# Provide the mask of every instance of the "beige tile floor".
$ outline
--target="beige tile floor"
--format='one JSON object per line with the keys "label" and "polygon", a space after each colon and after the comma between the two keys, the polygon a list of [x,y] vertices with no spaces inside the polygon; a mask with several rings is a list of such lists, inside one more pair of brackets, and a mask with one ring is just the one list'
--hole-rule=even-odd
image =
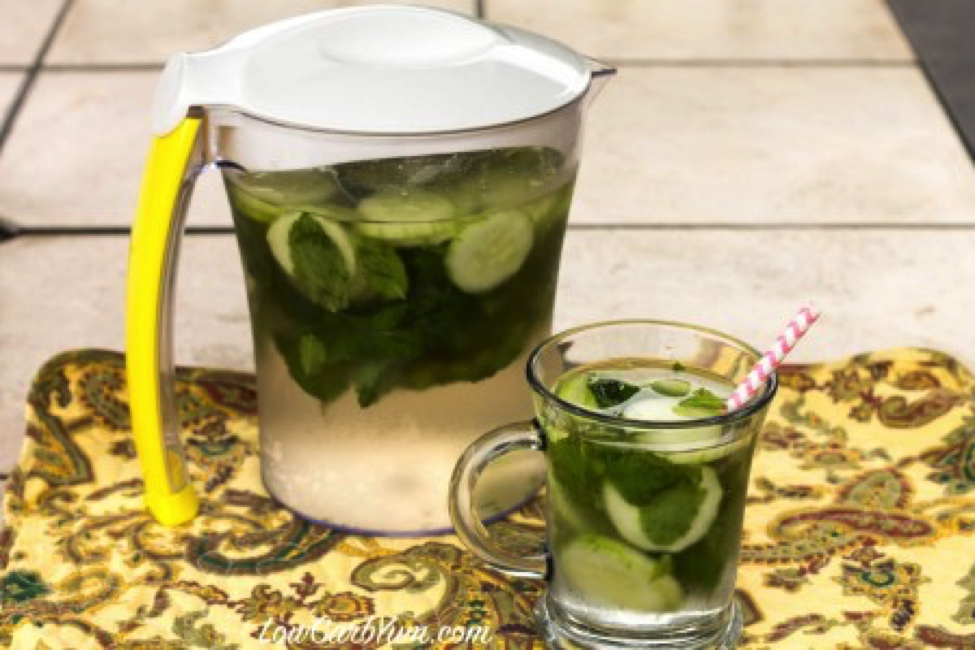
{"label": "beige tile floor", "polygon": [[[244,31],[281,18],[333,7],[370,4],[369,2],[350,0],[224,0],[144,0],[137,2],[126,0],[84,0],[74,3],[50,52],[50,63],[67,65],[163,63],[172,53],[182,50],[206,49]],[[441,7],[464,13],[473,13],[475,0],[425,0],[422,4]]]}
{"label": "beige tile floor", "polygon": [[[623,62],[621,73],[593,108],[555,319],[558,327],[611,316],[656,316],[707,322],[762,345],[801,299],[814,297],[829,314],[798,356],[809,360],[898,345],[937,347],[975,363],[972,310],[975,270],[975,171],[881,0],[731,0],[717,4],[701,0],[484,0],[487,16],[555,35],[591,54]],[[157,66],[169,52],[206,46],[250,25],[335,2],[191,0],[74,0],[35,76],[29,67],[64,0],[0,0],[0,16],[18,18],[0,23],[0,111],[28,72],[32,89],[0,154],[0,216],[26,226],[123,229],[129,222],[148,136],[148,106]],[[21,441],[23,396],[36,367],[58,350],[81,346],[122,347],[122,294],[127,240],[118,236],[24,236],[0,246],[0,473],[10,467]],[[180,362],[248,367],[250,350],[242,285],[230,236],[188,237],[178,304],[177,356]],[[217,178],[205,178],[191,210],[190,224],[228,224]],[[448,5],[466,11],[474,5],[464,0]]]}
{"label": "beige tile floor", "polygon": [[63,0],[0,0],[0,16],[3,20],[0,24],[0,65],[29,65],[34,61],[63,4]]}
{"label": "beige tile floor", "polygon": [[485,13],[490,20],[517,25],[562,40],[591,55],[613,59],[704,60],[723,62],[730,60],[845,60],[872,61],[911,60],[913,55],[882,0],[727,0],[719,2],[705,0],[488,0]]}
{"label": "beige tile floor", "polygon": [[5,116],[10,107],[25,76],[24,72],[0,72],[0,116]]}

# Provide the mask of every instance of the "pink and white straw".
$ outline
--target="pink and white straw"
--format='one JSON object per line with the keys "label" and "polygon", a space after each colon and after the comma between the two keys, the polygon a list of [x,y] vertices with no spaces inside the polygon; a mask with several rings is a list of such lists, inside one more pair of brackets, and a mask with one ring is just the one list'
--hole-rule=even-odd
{"label": "pink and white straw", "polygon": [[736,389],[726,402],[727,411],[731,412],[741,407],[751,399],[799,341],[820,316],[820,312],[810,304],[802,308],[790,321],[771,347],[756,364],[743,381],[738,385]]}

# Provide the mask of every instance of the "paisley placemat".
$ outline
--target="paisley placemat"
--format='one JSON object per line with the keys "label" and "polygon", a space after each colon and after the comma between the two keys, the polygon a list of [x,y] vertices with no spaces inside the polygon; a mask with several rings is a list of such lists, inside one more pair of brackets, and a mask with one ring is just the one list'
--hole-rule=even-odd
{"label": "paisley placemat", "polygon": [[[178,393],[192,475],[202,494],[202,514],[186,528],[171,530],[156,525],[141,507],[141,484],[129,426],[122,358],[118,353],[88,350],[61,354],[41,369],[29,394],[27,443],[2,500],[7,526],[0,534],[0,646],[19,648],[127,648],[375,647],[389,640],[400,647],[539,647],[533,631],[532,606],[543,586],[535,581],[507,579],[466,553],[452,537],[399,540],[346,536],[301,521],[275,505],[261,488],[257,468],[255,393],[250,376],[204,369],[180,370]],[[975,382],[955,360],[934,352],[905,349],[859,356],[838,363],[788,367],[761,440],[752,478],[738,590],[748,618],[744,648],[975,648]],[[542,526],[537,502],[492,529],[507,544],[528,550],[537,546]],[[326,621],[330,629],[313,628],[315,620]]]}

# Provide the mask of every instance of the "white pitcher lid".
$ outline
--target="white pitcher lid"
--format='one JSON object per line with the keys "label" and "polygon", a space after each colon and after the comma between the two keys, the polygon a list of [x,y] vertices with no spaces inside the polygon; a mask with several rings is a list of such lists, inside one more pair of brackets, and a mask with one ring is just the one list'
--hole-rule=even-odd
{"label": "white pitcher lid", "polygon": [[375,134],[420,134],[482,128],[528,119],[558,109],[587,92],[591,74],[588,59],[550,39],[510,27],[492,24],[444,10],[409,6],[375,5],[318,12],[278,22],[241,34],[215,50],[172,56],[157,87],[153,111],[153,130],[161,136],[175,128],[193,106],[225,106],[259,118],[298,127]]}

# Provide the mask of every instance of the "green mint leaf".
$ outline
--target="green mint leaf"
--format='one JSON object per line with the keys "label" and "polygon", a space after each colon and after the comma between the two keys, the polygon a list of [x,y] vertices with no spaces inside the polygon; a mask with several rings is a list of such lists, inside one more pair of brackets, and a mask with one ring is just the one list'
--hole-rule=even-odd
{"label": "green mint leaf", "polygon": [[407,295],[408,281],[406,270],[400,257],[392,247],[380,241],[366,238],[362,238],[357,244],[357,279],[364,284],[368,291],[383,299],[394,300],[404,299]]}
{"label": "green mint leaf", "polygon": [[676,373],[685,371],[686,367],[679,361],[675,361],[671,367],[672,371]]}
{"label": "green mint leaf", "polygon": [[332,354],[324,345],[313,336],[303,336],[296,338],[289,336],[277,336],[275,340],[277,348],[288,366],[289,374],[304,391],[325,403],[336,398],[347,389],[349,382],[348,364],[340,362],[335,363],[331,361]]}
{"label": "green mint leaf", "polygon": [[717,416],[725,412],[725,402],[706,388],[698,388],[688,397],[679,402],[674,408],[674,412],[682,417],[699,418],[703,418]]}
{"label": "green mint leaf", "polygon": [[318,305],[330,311],[337,311],[346,307],[349,302],[350,273],[344,258],[337,246],[313,217],[303,214],[293,225],[289,233],[289,243],[294,269],[295,280],[302,292]]}
{"label": "green mint leaf", "polygon": [[328,353],[323,343],[316,337],[309,334],[305,334],[299,338],[298,347],[298,356],[302,371],[307,375],[312,375],[321,371],[328,362]]}
{"label": "green mint leaf", "polygon": [[578,436],[570,435],[556,442],[551,443],[547,452],[554,478],[564,489],[574,504],[601,504],[601,465],[594,455],[594,447],[583,442]]}
{"label": "green mint leaf", "polygon": [[695,484],[683,483],[657,493],[650,504],[643,506],[640,510],[641,527],[648,538],[656,544],[664,546],[675,542],[688,532],[696,517],[707,492]]}
{"label": "green mint leaf", "polygon": [[692,480],[695,473],[691,468],[672,463],[654,454],[648,453],[637,453],[626,450],[615,452],[604,452],[605,473],[608,480],[614,484],[627,502],[637,506],[649,503],[663,490]]}
{"label": "green mint leaf", "polygon": [[354,372],[353,376],[359,407],[365,408],[375,403],[379,397],[392,387],[396,362],[387,360],[385,361],[372,361],[360,363]]}
{"label": "green mint leaf", "polygon": [[588,387],[600,408],[607,408],[616,406],[628,400],[640,390],[640,387],[623,381],[612,379],[604,379],[593,377],[588,380]]}

